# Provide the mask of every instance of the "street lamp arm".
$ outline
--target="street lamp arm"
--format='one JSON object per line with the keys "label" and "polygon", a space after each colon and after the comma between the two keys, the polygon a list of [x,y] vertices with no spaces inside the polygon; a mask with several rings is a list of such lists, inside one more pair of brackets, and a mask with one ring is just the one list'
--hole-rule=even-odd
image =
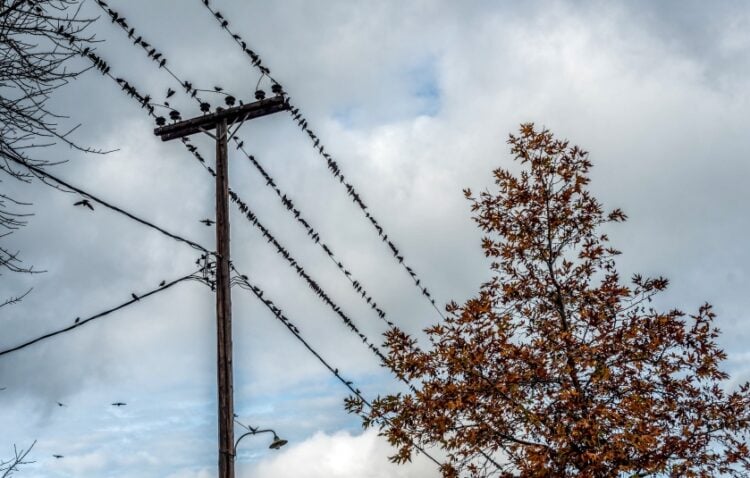
{"label": "street lamp arm", "polygon": [[254,435],[262,433],[273,433],[274,440],[271,447],[276,449],[286,444],[286,440],[280,439],[274,430],[270,429],[256,430],[258,429],[251,429],[248,431],[241,435],[236,441],[234,447],[234,456],[236,459],[237,448],[241,440],[245,437],[249,435]]}

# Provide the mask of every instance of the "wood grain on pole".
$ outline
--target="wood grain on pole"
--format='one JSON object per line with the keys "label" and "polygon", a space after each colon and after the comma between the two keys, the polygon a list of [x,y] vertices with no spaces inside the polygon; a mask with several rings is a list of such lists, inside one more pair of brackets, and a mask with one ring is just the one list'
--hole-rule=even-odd
{"label": "wood grain on pole", "polygon": [[216,280],[217,348],[218,396],[219,442],[219,478],[234,478],[234,426],[232,354],[232,325],[229,258],[230,254],[229,210],[228,189],[227,119],[223,118],[216,123],[216,239],[217,251]]}

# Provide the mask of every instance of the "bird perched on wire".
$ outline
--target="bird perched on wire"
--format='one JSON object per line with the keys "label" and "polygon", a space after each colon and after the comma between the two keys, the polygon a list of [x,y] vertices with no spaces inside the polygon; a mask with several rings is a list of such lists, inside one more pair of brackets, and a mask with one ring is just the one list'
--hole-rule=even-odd
{"label": "bird perched on wire", "polygon": [[216,223],[212,220],[208,218],[205,219],[203,219],[199,221],[207,226],[210,226]]}
{"label": "bird perched on wire", "polygon": [[119,407],[126,406],[127,404],[123,402],[115,402],[111,404],[112,406]]}
{"label": "bird perched on wire", "polygon": [[90,203],[88,199],[83,199],[79,201],[74,203],[74,206],[79,206],[86,207],[93,211],[94,209],[93,205]]}
{"label": "bird perched on wire", "polygon": [[167,281],[163,280],[159,283],[159,287],[163,287],[166,283],[166,282]]}
{"label": "bird perched on wire", "polygon": [[138,302],[139,298],[135,293],[131,293],[131,297]]}

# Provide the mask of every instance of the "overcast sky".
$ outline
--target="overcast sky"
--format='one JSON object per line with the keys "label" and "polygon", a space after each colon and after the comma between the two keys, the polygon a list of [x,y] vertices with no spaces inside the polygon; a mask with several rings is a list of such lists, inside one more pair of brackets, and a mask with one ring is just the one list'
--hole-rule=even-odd
{"label": "overcast sky", "polygon": [[[609,231],[613,244],[625,252],[618,263],[624,278],[635,272],[670,277],[672,285],[658,305],[693,311],[705,300],[715,304],[732,383],[750,379],[748,303],[750,253],[747,246],[750,163],[750,9],[746,2],[626,2],[280,1],[212,1],[282,82],[374,215],[440,303],[468,299],[490,275],[462,188],[491,189],[493,168],[513,167],[505,140],[523,122],[534,121],[589,151],[594,165],[591,188],[607,208],[622,207],[631,219]],[[0,459],[37,440],[30,464],[18,476],[53,477],[141,477],[200,478],[216,476],[216,413],[214,295],[202,285],[189,281],[94,323],[0,359],[0,443]],[[234,288],[235,405],[242,422],[275,430],[290,443],[279,451],[268,450],[269,435],[245,438],[238,454],[238,477],[435,477],[438,469],[424,458],[400,467],[388,463],[389,445],[342,409],[346,391],[249,292]],[[196,251],[98,206],[93,212],[73,205],[80,197],[39,185],[20,187],[5,180],[3,187],[34,203],[32,223],[5,243],[21,249],[26,262],[47,273],[33,276],[3,275],[0,298],[34,289],[21,304],[0,309],[0,350],[91,315],[193,270]],[[213,180],[177,142],[163,143],[152,134],[153,121],[111,81],[92,70],[54,97],[53,108],[70,116],[79,142],[118,151],[101,157],[58,148],[44,154],[69,161],[53,170],[71,183],[213,249],[213,230],[198,221],[213,216]],[[287,114],[247,122],[240,131],[244,143],[394,322],[413,334],[439,319],[383,244]],[[304,285],[259,233],[232,209],[233,261],[285,311],[311,345],[370,397],[400,390],[355,335]],[[143,37],[163,52],[174,72],[202,89],[219,85],[250,102],[259,74],[197,0],[109,0]],[[274,235],[376,343],[385,329],[319,247],[312,244],[249,163],[232,149],[230,182]],[[122,32],[105,19],[95,26],[98,53],[112,65],[112,72],[160,101],[174,82],[126,40]],[[185,117],[201,114],[180,92],[171,99]],[[205,157],[213,158],[211,139],[195,139]],[[90,0],[83,14],[102,14]]]}

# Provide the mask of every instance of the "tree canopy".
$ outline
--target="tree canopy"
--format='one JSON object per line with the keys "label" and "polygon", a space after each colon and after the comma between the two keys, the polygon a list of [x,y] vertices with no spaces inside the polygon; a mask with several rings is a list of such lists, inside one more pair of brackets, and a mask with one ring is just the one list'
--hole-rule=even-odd
{"label": "tree canopy", "polygon": [[430,348],[419,347],[416,339],[396,327],[385,334],[389,366],[416,385],[412,392],[379,397],[370,408],[354,398],[347,399],[348,410],[365,414],[364,426],[378,426],[398,452],[391,459],[399,463],[410,459],[416,444],[440,446],[448,454],[443,476],[560,477],[749,476],[750,456],[746,442],[750,429],[750,386],[747,382],[734,391],[726,391],[728,375],[719,368],[726,355],[716,344],[718,334],[711,305],[705,304],[691,315],[676,309],[660,311],[651,306],[652,297],[668,288],[664,277],[648,278],[637,275],[624,282],[616,271],[615,257],[619,254],[602,231],[604,224],[625,222],[626,216],[619,208],[607,213],[587,188],[591,165],[587,152],[527,123],[508,139],[512,155],[522,168],[520,175],[501,168],[493,171],[497,190],[477,195],[465,190],[476,222],[483,232],[482,247],[491,264],[492,279],[482,285],[477,295],[462,305],[449,303],[446,320],[426,329]]}

